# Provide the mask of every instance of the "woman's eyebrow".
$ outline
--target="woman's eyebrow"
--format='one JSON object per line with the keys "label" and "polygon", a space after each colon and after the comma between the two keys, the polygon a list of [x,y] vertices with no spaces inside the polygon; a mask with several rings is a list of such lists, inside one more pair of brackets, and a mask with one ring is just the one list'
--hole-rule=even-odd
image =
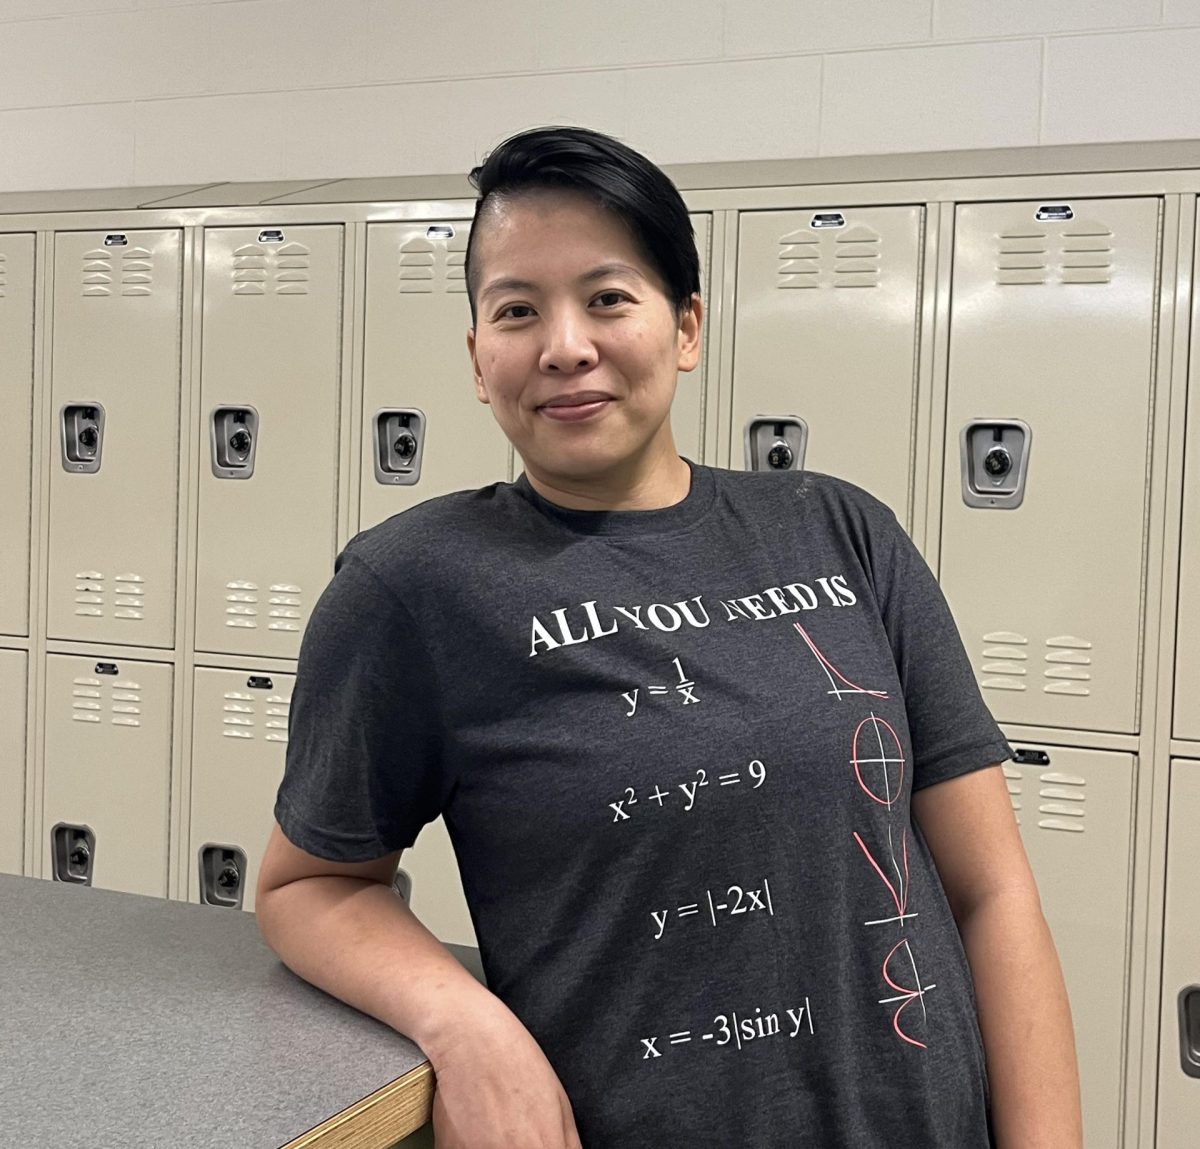
{"label": "woman's eyebrow", "polygon": [[[586,284],[618,274],[641,280],[643,276],[635,267],[619,262],[610,262],[596,267],[578,277],[578,282]],[[521,292],[533,292],[539,289],[533,282],[513,277],[502,277],[488,283],[481,291],[479,297],[481,301],[494,295],[510,291]]]}

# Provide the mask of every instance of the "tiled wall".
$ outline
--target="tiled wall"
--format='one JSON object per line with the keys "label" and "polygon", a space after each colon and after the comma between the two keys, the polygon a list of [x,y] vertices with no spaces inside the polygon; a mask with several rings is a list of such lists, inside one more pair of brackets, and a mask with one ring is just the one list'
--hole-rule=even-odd
{"label": "tiled wall", "polygon": [[663,163],[1107,141],[1200,137],[1200,0],[645,0],[545,0],[518,5],[475,0],[0,0],[0,190],[463,171],[504,134],[540,122],[580,122],[617,134]]}

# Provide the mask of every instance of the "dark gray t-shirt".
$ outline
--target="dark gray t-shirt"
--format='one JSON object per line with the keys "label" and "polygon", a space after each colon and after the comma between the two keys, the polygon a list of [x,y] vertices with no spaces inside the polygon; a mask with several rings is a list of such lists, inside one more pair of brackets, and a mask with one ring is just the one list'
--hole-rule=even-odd
{"label": "dark gray t-shirt", "polygon": [[305,632],[291,712],[287,768],[275,814],[290,841],[319,857],[360,862],[412,844],[423,825],[443,813],[455,850],[489,985],[539,1041],[570,1097],[585,1149],[661,1149],[665,1146],[986,1149],[988,1092],[970,971],[928,847],[909,811],[911,791],[1011,758],[1009,746],[982,699],[949,609],[932,573],[888,507],[860,488],[830,475],[736,473],[692,465],[691,491],[682,503],[655,511],[573,512],[545,502],[524,479],[432,500],[362,533],[347,546]]}

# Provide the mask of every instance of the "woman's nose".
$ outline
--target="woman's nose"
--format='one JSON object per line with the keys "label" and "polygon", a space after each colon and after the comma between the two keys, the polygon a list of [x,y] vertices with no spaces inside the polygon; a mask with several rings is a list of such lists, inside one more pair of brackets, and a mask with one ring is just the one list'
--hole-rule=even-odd
{"label": "woman's nose", "polygon": [[586,320],[582,317],[569,314],[559,314],[547,322],[545,327],[546,339],[540,361],[542,371],[571,373],[589,368],[595,364],[599,356],[588,332]]}

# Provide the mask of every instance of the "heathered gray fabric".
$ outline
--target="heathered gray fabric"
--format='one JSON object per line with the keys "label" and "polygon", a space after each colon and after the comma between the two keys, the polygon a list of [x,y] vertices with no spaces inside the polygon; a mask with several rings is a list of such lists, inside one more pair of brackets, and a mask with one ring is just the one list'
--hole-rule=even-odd
{"label": "heathered gray fabric", "polygon": [[537,1038],[569,1093],[585,1149],[808,1146],[835,1149],[985,1149],[987,1087],[970,973],[931,854],[908,809],[911,791],[1012,757],[983,700],[939,585],[888,507],[858,487],[824,473],[737,474],[694,465],[686,500],[656,512],[570,512],[545,502],[522,480],[430,501],[361,534],[347,546],[305,634],[292,706],[287,768],[276,812],[289,839],[331,860],[365,860],[411,844],[422,826],[443,812],[455,847],[489,985]]}

